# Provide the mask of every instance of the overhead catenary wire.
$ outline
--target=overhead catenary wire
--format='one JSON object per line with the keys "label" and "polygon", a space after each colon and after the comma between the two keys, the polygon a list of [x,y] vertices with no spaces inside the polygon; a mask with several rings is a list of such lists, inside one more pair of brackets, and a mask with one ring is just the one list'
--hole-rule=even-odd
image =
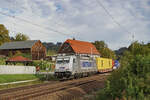
{"label": "overhead catenary wire", "polygon": [[61,35],[64,35],[68,37],[68,36],[71,37],[70,34],[68,34],[61,32],[58,31],[49,27],[44,27],[38,24],[34,23],[22,18],[11,15],[0,11],[0,14],[13,18],[18,20],[23,21],[37,27],[46,29],[47,30],[52,31]]}
{"label": "overhead catenary wire", "polygon": [[[74,36],[74,33],[76,33],[76,32],[70,32],[68,31],[69,33],[71,33],[71,34],[65,34],[64,32],[63,35],[71,37],[72,38],[76,37],[76,36]],[[58,26],[61,26],[61,28],[67,29],[64,27],[65,26],[59,23],[58,22],[56,23],[56,22],[53,22],[53,24],[58,25]],[[15,0],[13,5],[15,10],[16,9],[16,6],[17,4],[16,4],[16,1]],[[50,30],[55,32],[60,33],[59,31],[53,29]],[[36,16],[42,17],[39,14],[36,14]],[[59,16],[59,19],[60,19],[60,16]],[[40,26],[40,28],[42,27]],[[27,16],[30,17],[30,16]],[[64,16],[63,16],[64,17]],[[52,21],[51,21],[52,22]],[[59,21],[60,22],[60,21]],[[49,28],[49,27],[48,28]],[[62,33],[62,32],[61,32]],[[79,37],[78,38],[79,38]],[[81,39],[81,38],[80,38]]]}
{"label": "overhead catenary wire", "polygon": [[[59,26],[60,26],[65,29],[64,25],[54,22],[52,23]],[[14,8],[15,10],[16,8],[16,2],[15,0],[13,4]],[[35,15],[40,17],[42,17],[38,14]],[[30,17],[32,16],[28,16],[26,17]],[[15,17],[15,15],[12,16]],[[1,8],[1,7],[0,6],[0,8]],[[10,15],[10,17],[11,17],[11,16]]]}
{"label": "overhead catenary wire", "polygon": [[[48,34],[48,32],[43,31],[39,29],[38,28],[38,32],[35,33],[43,33]],[[22,33],[24,32],[13,30],[10,32],[15,33]],[[19,24],[19,27],[21,27],[25,25]],[[12,23],[16,26],[18,24],[14,23]],[[48,36],[47,37],[48,39]]]}
{"label": "overhead catenary wire", "polygon": [[[82,39],[80,38],[79,37],[74,35],[74,33],[80,33],[78,32],[68,32],[70,31],[66,32],[71,34],[67,34],[63,32],[61,32],[59,31],[49,27],[50,26],[42,26],[36,23],[31,22],[33,21],[26,20],[26,17],[25,19],[23,18],[18,17],[14,15],[11,15],[7,13],[0,12],[2,14],[6,16],[11,17],[15,19],[17,19],[25,22],[38,27],[43,28],[47,30],[49,30],[55,32],[59,34],[64,35],[67,37],[74,38],[74,37],[77,38]],[[60,27],[65,29],[67,29],[63,27],[65,26],[59,23],[54,22],[55,25],[62,26]],[[13,9],[16,9],[16,5],[17,5],[15,0],[12,6],[15,8]],[[35,15],[40,17],[42,17],[38,14]],[[14,28],[15,31],[15,25],[13,26]],[[14,23],[13,22],[13,24],[14,24]]]}
{"label": "overhead catenary wire", "polygon": [[[44,29],[52,31],[62,35],[66,35],[65,36],[73,38],[74,37],[73,34],[72,36],[73,32],[68,32],[70,31],[66,32],[71,34],[67,34],[63,32],[58,31],[47,26],[44,26],[44,27],[36,23],[34,23],[31,21],[27,20],[23,18],[17,17],[14,15],[7,14],[2,12],[4,16],[5,14],[5,16],[10,15],[7,17],[13,17],[14,19],[18,18],[17,19],[25,22],[33,25],[41,28],[45,28]],[[60,27],[66,29],[64,26],[58,23],[54,22],[55,25],[62,26]],[[16,9],[16,5],[17,5],[15,0],[12,6],[15,8],[13,9]],[[38,14],[35,15],[40,17],[42,17]],[[15,30],[15,25],[13,26],[14,28]],[[14,24],[14,23],[13,22],[13,24]]]}
{"label": "overhead catenary wire", "polygon": [[131,34],[131,32],[129,31],[117,21],[115,19],[109,12],[106,8],[102,3],[100,0],[96,0],[96,1],[101,8],[103,8],[107,15],[111,18],[113,22],[123,29],[128,33]]}

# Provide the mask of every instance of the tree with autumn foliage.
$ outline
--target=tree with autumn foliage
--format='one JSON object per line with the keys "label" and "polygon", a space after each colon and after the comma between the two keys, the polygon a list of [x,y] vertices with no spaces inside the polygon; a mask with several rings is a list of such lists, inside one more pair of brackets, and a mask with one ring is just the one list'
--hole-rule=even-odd
{"label": "tree with autumn foliage", "polygon": [[25,41],[31,39],[26,35],[21,33],[17,33],[16,36],[11,40],[16,41]]}
{"label": "tree with autumn foliage", "polygon": [[116,59],[116,55],[115,54],[113,50],[112,52],[112,50],[108,48],[107,44],[103,41],[95,41],[93,44],[95,45],[96,49],[100,52],[101,56],[102,57],[107,58],[111,58]]}
{"label": "tree with autumn foliage", "polygon": [[10,41],[9,32],[7,28],[2,24],[0,24],[0,45],[1,45],[6,42],[9,42]]}

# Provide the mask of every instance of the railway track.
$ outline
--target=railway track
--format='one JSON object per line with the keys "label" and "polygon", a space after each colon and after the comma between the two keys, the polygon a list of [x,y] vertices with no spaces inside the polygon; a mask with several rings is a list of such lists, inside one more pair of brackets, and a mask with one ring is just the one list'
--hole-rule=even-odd
{"label": "railway track", "polygon": [[17,88],[5,90],[1,90],[0,93],[0,100],[32,100],[30,99],[37,100],[71,100],[72,98],[76,98],[80,96],[90,92],[94,90],[94,89],[98,89],[102,85],[104,85],[104,81],[106,78],[107,74],[99,74],[101,75],[90,76],[92,77],[87,77],[75,80],[71,80],[62,82],[57,82],[53,84],[49,83],[42,84],[36,85],[28,86]]}

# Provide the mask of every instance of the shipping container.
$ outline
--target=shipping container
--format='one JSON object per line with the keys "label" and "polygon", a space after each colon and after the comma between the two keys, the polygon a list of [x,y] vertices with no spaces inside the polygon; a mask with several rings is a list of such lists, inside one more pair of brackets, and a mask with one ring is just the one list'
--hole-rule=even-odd
{"label": "shipping container", "polygon": [[97,57],[96,60],[98,72],[107,72],[112,71],[112,65],[113,67],[112,63],[112,59],[105,58]]}

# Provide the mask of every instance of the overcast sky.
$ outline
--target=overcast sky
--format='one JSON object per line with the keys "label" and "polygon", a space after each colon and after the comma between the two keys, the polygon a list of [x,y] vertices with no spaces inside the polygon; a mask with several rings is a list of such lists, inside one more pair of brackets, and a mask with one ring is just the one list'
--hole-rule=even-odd
{"label": "overcast sky", "polygon": [[[150,0],[99,0],[104,6],[117,23],[119,23],[121,26],[115,23],[102,7],[98,4],[97,0],[0,0],[0,24],[4,24],[10,32],[10,36],[14,36],[17,32],[21,32],[28,35],[31,39],[36,40],[40,40],[44,42],[64,42],[66,39],[74,37],[78,40],[86,41],[90,41],[90,42],[98,40],[103,40],[107,43],[110,48],[114,50],[124,46],[128,46],[132,41],[132,37],[134,33],[134,40],[142,41],[146,43],[150,41]],[[2,13],[10,16],[3,16]]]}

